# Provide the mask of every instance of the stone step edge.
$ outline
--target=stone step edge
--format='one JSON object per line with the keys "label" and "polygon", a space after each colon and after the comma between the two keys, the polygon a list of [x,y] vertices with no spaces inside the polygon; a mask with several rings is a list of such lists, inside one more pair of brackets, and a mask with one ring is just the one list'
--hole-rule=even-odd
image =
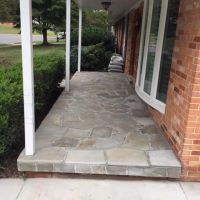
{"label": "stone step edge", "polygon": [[180,178],[181,176],[181,167],[175,167],[177,166],[172,167],[168,166],[151,166],[147,167],[139,166],[132,166],[110,165],[105,165],[99,164],[101,165],[93,164],[76,164],[54,163],[29,163],[31,162],[24,163],[18,162],[18,170],[21,172],[34,172],[38,173],[43,172],[56,173],[77,174],[81,174],[102,175],[109,175],[130,176],[144,177],[169,178]]}

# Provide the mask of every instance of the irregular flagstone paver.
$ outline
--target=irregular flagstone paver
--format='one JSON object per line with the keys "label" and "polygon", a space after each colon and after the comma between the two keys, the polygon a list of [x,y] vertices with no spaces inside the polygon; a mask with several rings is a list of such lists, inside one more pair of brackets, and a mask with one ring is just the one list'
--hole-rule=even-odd
{"label": "irregular flagstone paver", "polygon": [[43,124],[47,126],[49,125],[53,125],[60,126],[62,125],[63,117],[63,115],[62,114],[58,112],[52,112],[54,111],[50,112],[50,114],[44,119]]}
{"label": "irregular flagstone paver", "polygon": [[112,129],[109,127],[97,127],[92,130],[92,135],[90,136],[98,138],[100,137],[101,138],[110,137],[112,132]]}
{"label": "irregular flagstone paver", "polygon": [[86,138],[90,136],[92,131],[93,130],[88,129],[90,130],[87,130],[75,129],[69,128],[66,133],[67,138],[68,137],[75,138]]}
{"label": "irregular flagstone paver", "polygon": [[137,109],[132,109],[131,115],[134,117],[149,117],[149,113],[145,110]]}
{"label": "irregular flagstone paver", "polygon": [[170,150],[170,146],[166,141],[164,138],[165,137],[159,134],[155,134],[153,135],[149,135],[150,139],[150,150]]}
{"label": "irregular flagstone paver", "polygon": [[[146,109],[144,104],[137,95],[132,86],[128,83],[125,75],[116,73],[88,72],[81,72],[74,75],[70,84],[71,87],[69,92],[63,91],[55,104],[36,132],[36,152],[34,156],[25,156],[23,151],[18,160],[18,169],[21,171],[32,171],[49,172],[72,173],[106,174],[115,175],[129,175],[151,177],[168,177],[177,178],[181,175],[179,162],[173,156],[172,152],[163,152],[160,150],[170,150],[169,145],[161,135],[160,129],[158,130]],[[173,157],[172,161],[169,160]]]}
{"label": "irregular flagstone paver", "polygon": [[108,149],[117,147],[122,145],[123,141],[120,141],[113,138],[97,138],[96,141],[96,149]]}
{"label": "irregular flagstone paver", "polygon": [[149,159],[151,164],[155,166],[163,166],[176,167],[180,167],[180,164],[176,158],[173,152],[171,151],[173,150],[158,150],[156,151],[149,151]]}
{"label": "irregular flagstone paver", "polygon": [[64,127],[52,125],[44,126],[45,125],[41,126],[38,128],[36,136],[47,135],[47,136],[51,134],[52,135],[56,136],[60,135],[64,135],[65,133],[68,129],[67,127]]}
{"label": "irregular flagstone paver", "polygon": [[104,164],[106,163],[103,151],[99,151],[85,150],[84,151],[78,150],[71,150],[73,151],[69,151],[67,157],[65,161],[65,163],[78,164]]}
{"label": "irregular flagstone paver", "polygon": [[123,146],[126,147],[128,147],[132,149],[145,150],[143,151],[148,150],[150,150],[149,140],[148,136],[140,134],[128,134],[127,138],[126,136],[125,142]]}
{"label": "irregular flagstone paver", "polygon": [[137,176],[152,177],[168,177],[167,169],[163,167],[164,168],[160,167],[146,167],[142,168],[136,167],[129,167],[128,170],[128,174],[133,176]]}
{"label": "irregular flagstone paver", "polygon": [[112,175],[127,175],[127,167],[125,166],[120,166],[114,165],[116,166],[107,166],[106,168],[107,174]]}
{"label": "irregular flagstone paver", "polygon": [[106,156],[108,161],[108,165],[126,166],[148,166],[147,158],[144,151],[140,151],[136,150],[117,148],[119,149],[115,149],[107,150],[106,152]]}
{"label": "irregular flagstone paver", "polygon": [[153,120],[149,117],[132,117],[134,121],[136,121],[138,124],[143,126],[154,125],[154,124]]}
{"label": "irregular flagstone paver", "polygon": [[67,111],[62,113],[63,115],[63,125],[65,122],[80,121],[79,117],[73,112],[71,111]]}
{"label": "irregular flagstone paver", "polygon": [[57,164],[54,164],[53,167],[54,167],[53,172],[68,173],[75,173],[75,165],[71,164],[61,163]]}
{"label": "irregular flagstone paver", "polygon": [[141,130],[142,133],[145,134],[160,134],[161,135],[162,134],[160,130],[154,125],[146,125],[148,126],[143,126]]}
{"label": "irregular flagstone paver", "polygon": [[93,174],[106,174],[106,167],[102,165],[94,166],[96,165],[91,165],[91,169]]}
{"label": "irregular flagstone paver", "polygon": [[79,141],[78,139],[74,138],[67,137],[63,137],[59,139],[52,142],[52,146],[59,147],[74,148],[78,145]]}
{"label": "irregular flagstone paver", "polygon": [[86,165],[78,164],[80,165],[75,165],[75,171],[76,173],[85,174],[91,174],[91,169],[90,165]]}
{"label": "irregular flagstone paver", "polygon": [[78,147],[77,145],[77,149],[82,150],[87,150],[96,149],[96,139],[92,138],[87,138],[89,139],[84,139],[80,141]]}
{"label": "irregular flagstone paver", "polygon": [[50,148],[46,148],[38,150],[34,155],[35,156],[25,156],[24,150],[22,153],[21,153],[18,159],[18,162],[38,163],[61,163],[65,158],[67,152],[66,152],[65,148],[59,147],[48,147]]}

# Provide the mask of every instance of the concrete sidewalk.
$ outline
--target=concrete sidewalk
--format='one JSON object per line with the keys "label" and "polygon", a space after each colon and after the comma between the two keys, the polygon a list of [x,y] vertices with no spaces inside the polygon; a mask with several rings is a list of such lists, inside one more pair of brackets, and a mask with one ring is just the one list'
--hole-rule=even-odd
{"label": "concrete sidewalk", "polygon": [[21,200],[200,200],[200,183],[186,183],[163,181],[148,181],[146,180],[142,181],[126,180],[92,179],[82,179],[75,178],[55,179],[57,178],[47,179],[42,178],[38,179],[29,179],[25,180],[19,179],[0,179],[0,199],[5,200],[12,200],[16,199]]}

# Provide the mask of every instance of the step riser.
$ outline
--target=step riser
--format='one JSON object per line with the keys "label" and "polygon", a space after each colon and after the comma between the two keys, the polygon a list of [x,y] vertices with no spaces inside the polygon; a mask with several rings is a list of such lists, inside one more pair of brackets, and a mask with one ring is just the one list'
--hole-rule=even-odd
{"label": "step riser", "polygon": [[18,170],[22,172],[30,172],[40,173],[44,172],[55,173],[78,174],[82,174],[101,175],[109,175],[126,176],[141,177],[168,178],[180,178],[181,174],[181,168],[177,167],[133,167],[119,166],[89,165],[78,164],[74,165],[56,164],[50,164],[46,163],[42,164],[28,163],[27,164],[23,163],[18,163]]}

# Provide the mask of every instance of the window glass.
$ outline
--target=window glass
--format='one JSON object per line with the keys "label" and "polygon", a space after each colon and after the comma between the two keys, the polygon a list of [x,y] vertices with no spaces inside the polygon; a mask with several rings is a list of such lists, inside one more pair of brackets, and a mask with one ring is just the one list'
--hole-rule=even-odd
{"label": "window glass", "polygon": [[150,95],[151,93],[151,89],[153,73],[154,63],[155,59],[156,47],[157,42],[159,25],[161,9],[161,5],[162,1],[160,0],[154,0],[152,17],[150,34],[148,50],[147,61],[146,70],[144,87],[144,91]]}
{"label": "window glass", "polygon": [[[142,67],[143,66],[142,63],[144,56],[144,52],[145,44],[146,34],[147,24],[149,5],[149,1],[146,1],[146,7],[147,5],[146,9],[146,13],[144,21],[144,27],[143,34],[141,40],[143,40],[143,42],[141,54],[141,61],[140,65],[141,65],[139,69],[140,69],[139,76],[139,86],[141,85],[141,81],[142,71],[143,70]],[[143,8],[143,12],[145,12],[145,8]]]}
{"label": "window glass", "polygon": [[172,58],[173,50],[176,34],[177,19],[178,15],[179,7],[179,0],[169,0],[168,8],[168,12],[166,22],[166,26],[164,38],[162,54],[161,59],[160,71],[158,84],[157,95],[157,99],[165,103],[166,101],[168,86],[170,75],[171,66],[172,62]]}

